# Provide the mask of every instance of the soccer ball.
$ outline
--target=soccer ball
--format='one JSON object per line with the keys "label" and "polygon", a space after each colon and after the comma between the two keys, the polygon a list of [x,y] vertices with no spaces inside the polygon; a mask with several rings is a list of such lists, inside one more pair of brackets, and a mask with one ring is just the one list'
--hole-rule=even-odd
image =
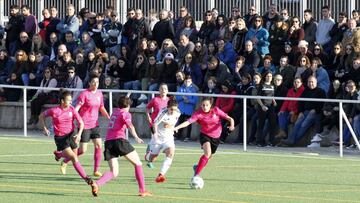
{"label": "soccer ball", "polygon": [[190,187],[193,189],[202,189],[204,186],[204,180],[199,176],[194,176],[193,178],[192,176],[190,183]]}

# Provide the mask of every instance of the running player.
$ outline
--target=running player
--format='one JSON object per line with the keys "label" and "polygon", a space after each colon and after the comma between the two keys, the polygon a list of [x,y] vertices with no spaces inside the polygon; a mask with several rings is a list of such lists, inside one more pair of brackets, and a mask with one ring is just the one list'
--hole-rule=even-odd
{"label": "running player", "polygon": [[[139,138],[132,123],[131,116],[129,112],[130,107],[132,102],[130,98],[123,96],[119,98],[118,107],[120,108],[116,108],[111,116],[106,137],[104,154],[105,158],[109,165],[110,171],[105,172],[101,178],[96,181],[95,185],[100,187],[112,179],[118,176],[119,168],[118,157],[123,156],[133,164],[135,168],[135,176],[139,186],[139,196],[151,196],[152,194],[145,190],[145,182],[142,168],[142,164],[138,155],[133,146],[129,142],[126,138],[126,129],[127,127],[137,143],[143,143],[143,140]],[[98,189],[97,187],[91,191],[95,197],[98,193]]]}
{"label": "running player", "polygon": [[[159,87],[159,96],[155,97],[152,99],[150,101],[147,105],[146,108],[147,119],[149,123],[151,132],[153,135],[153,129],[152,127],[155,119],[159,113],[162,109],[167,107],[167,104],[169,100],[168,95],[167,97],[168,92],[168,88],[167,84],[163,83],[161,83]],[[150,162],[148,162],[147,165],[150,168],[154,168],[153,164]],[[149,144],[146,151],[146,154],[149,150],[150,148]],[[153,111],[150,116],[151,109]]]}
{"label": "running player", "polygon": [[[110,119],[110,117],[104,106],[103,97],[102,92],[98,90],[99,82],[99,78],[96,76],[91,76],[89,84],[89,88],[85,90],[79,95],[77,104],[75,108],[78,111],[84,122],[84,130],[81,135],[80,146],[77,155],[79,156],[87,151],[87,146],[91,138],[94,145],[94,166],[93,175],[99,177],[102,175],[99,171],[99,169],[102,157],[102,148],[101,150],[102,143],[99,126],[98,120],[99,110],[103,116]],[[62,174],[66,174],[66,167],[69,159],[64,159],[61,164],[61,170]]]}
{"label": "running player", "polygon": [[162,150],[165,153],[166,157],[160,170],[159,174],[155,180],[158,183],[164,182],[166,180],[165,175],[172,163],[173,158],[175,151],[174,136],[174,132],[173,128],[174,128],[180,116],[180,111],[178,108],[178,103],[174,98],[168,101],[167,108],[163,109],[158,115],[153,124],[154,132],[152,135],[152,138],[150,142],[150,151],[146,154],[145,159],[150,163],[152,163]]}
{"label": "running player", "polygon": [[207,165],[208,161],[216,151],[220,142],[220,137],[222,129],[221,118],[227,120],[230,124],[228,128],[230,131],[234,131],[234,122],[233,118],[232,118],[222,111],[217,107],[212,108],[213,99],[208,97],[202,100],[201,105],[201,109],[197,110],[188,120],[175,127],[173,131],[177,132],[179,128],[183,128],[197,121],[201,125],[199,138],[204,154],[200,158],[197,165],[194,165],[194,177],[200,174],[203,168]]}
{"label": "running player", "polygon": [[[41,114],[40,113],[39,120],[41,125],[42,125],[45,135],[48,136],[50,135],[50,131],[46,128],[45,121],[45,117],[51,117],[54,128],[55,135],[54,137],[58,152],[62,151],[62,156],[67,158],[72,161],[74,167],[77,172],[92,188],[92,190],[97,190],[97,186],[91,178],[87,176],[84,170],[77,157],[77,141],[79,141],[82,132],[84,127],[83,121],[77,111],[71,106],[72,98],[71,93],[66,90],[60,90],[60,105],[47,110]],[[74,120],[77,120],[79,126],[78,131],[74,136],[74,128],[75,130]]]}

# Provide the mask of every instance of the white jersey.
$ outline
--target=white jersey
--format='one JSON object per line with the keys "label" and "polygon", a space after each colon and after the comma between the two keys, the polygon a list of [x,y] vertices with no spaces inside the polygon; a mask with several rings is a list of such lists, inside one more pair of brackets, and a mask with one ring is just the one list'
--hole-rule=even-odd
{"label": "white jersey", "polygon": [[[173,135],[174,133],[173,128],[176,124],[181,114],[179,109],[175,110],[172,115],[168,114],[168,109],[166,108],[163,109],[162,109],[156,118],[154,123],[158,126],[158,135],[159,140],[163,141],[169,139],[173,139]],[[170,125],[170,129],[169,127]]]}

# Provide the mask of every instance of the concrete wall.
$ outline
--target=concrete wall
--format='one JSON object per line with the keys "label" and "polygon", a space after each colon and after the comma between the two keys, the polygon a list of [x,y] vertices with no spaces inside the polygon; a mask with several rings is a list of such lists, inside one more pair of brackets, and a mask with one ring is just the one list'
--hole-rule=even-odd
{"label": "concrete wall", "polygon": [[[0,128],[15,129],[23,129],[23,102],[4,102],[0,104]],[[131,110],[133,123],[140,137],[146,138],[150,138],[150,131],[146,117],[145,109],[140,109],[132,108]],[[99,121],[99,125],[101,129],[102,135],[105,136],[106,130],[107,124],[108,126],[108,121],[104,117],[100,117]],[[199,125],[195,123],[192,127],[192,131],[191,136],[193,140],[196,140],[199,133],[199,129],[200,129]],[[232,142],[236,137],[238,131],[237,129],[228,137],[227,141]],[[27,109],[27,114],[28,116],[27,121],[30,117],[30,105],[28,102]],[[39,124],[36,126],[28,126],[29,130],[36,128],[41,129]],[[44,110],[51,107],[56,105],[44,105]],[[50,125],[50,119],[47,119],[46,122],[49,127]]]}

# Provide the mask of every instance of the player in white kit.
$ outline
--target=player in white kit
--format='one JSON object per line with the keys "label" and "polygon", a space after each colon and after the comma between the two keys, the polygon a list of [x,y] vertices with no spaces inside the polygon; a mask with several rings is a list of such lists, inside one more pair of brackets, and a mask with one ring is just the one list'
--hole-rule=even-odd
{"label": "player in white kit", "polygon": [[159,174],[155,180],[157,183],[161,183],[166,180],[165,175],[168,170],[171,166],[175,151],[174,136],[174,128],[180,116],[180,111],[178,108],[178,102],[174,99],[168,100],[167,108],[162,109],[156,118],[153,125],[154,131],[152,138],[149,144],[150,146],[150,150],[145,156],[145,160],[149,162],[153,162],[162,150],[165,153],[166,157],[160,170]]}

